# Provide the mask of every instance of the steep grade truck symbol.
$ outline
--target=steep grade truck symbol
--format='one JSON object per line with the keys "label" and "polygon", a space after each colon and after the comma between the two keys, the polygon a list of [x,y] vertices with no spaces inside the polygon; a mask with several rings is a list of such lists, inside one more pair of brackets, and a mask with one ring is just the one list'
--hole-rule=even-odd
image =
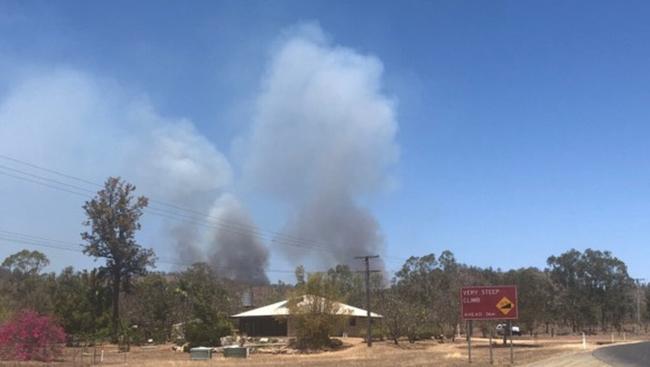
{"label": "steep grade truck symbol", "polygon": [[496,307],[504,314],[502,315],[506,315],[513,309],[513,305],[512,303],[507,297],[503,297],[496,305]]}

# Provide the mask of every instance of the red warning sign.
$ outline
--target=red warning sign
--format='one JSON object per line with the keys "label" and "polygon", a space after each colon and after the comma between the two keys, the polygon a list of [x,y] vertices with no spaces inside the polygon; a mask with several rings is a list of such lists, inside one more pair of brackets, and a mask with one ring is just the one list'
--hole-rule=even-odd
{"label": "red warning sign", "polygon": [[517,290],[516,286],[473,286],[471,287],[462,287],[460,293],[461,317],[464,320],[513,320],[518,318]]}

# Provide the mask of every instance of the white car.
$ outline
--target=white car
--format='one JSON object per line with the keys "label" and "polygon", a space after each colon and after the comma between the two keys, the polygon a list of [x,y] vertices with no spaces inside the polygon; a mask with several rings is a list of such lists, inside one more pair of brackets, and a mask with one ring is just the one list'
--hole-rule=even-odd
{"label": "white car", "polygon": [[[503,334],[507,332],[507,324],[498,324],[496,327],[497,334],[500,335],[505,335]],[[521,332],[519,326],[512,325],[514,326],[511,327],[512,335],[518,336],[521,336]]]}

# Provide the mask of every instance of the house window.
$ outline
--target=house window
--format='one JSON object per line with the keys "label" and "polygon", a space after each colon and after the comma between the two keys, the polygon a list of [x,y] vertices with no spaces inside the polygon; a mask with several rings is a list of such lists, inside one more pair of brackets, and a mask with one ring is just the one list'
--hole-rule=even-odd
{"label": "house window", "polygon": [[351,317],[349,320],[349,326],[353,326],[352,327],[356,326],[356,317]]}

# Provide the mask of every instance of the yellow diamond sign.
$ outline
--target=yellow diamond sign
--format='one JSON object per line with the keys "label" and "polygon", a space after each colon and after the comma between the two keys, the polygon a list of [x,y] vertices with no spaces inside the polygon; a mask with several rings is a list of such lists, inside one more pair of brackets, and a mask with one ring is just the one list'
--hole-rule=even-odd
{"label": "yellow diamond sign", "polygon": [[507,297],[503,297],[496,305],[496,307],[504,314],[502,315],[507,315],[514,307],[514,305]]}

